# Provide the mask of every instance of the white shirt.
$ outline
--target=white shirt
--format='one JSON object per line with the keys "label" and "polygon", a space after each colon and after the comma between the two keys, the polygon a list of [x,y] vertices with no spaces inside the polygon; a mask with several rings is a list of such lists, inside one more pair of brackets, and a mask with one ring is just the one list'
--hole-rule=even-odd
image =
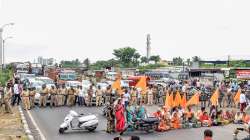
{"label": "white shirt", "polygon": [[130,97],[130,94],[129,93],[125,93],[123,96],[123,101],[126,102],[124,101],[129,101]]}
{"label": "white shirt", "polygon": [[246,102],[246,98],[245,94],[240,94],[240,103],[246,103],[247,101]]}
{"label": "white shirt", "polygon": [[81,97],[84,97],[84,90],[80,89],[79,90],[79,95],[77,96]]}
{"label": "white shirt", "polygon": [[14,94],[20,94],[19,89],[19,88],[18,84],[14,84]]}

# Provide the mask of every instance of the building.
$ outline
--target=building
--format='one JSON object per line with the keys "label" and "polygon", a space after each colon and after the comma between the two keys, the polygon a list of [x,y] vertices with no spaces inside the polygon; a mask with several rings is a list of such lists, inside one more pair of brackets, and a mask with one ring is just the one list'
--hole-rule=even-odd
{"label": "building", "polygon": [[53,58],[44,58],[40,56],[39,56],[37,60],[39,64],[44,65],[53,65],[55,63],[55,59]]}

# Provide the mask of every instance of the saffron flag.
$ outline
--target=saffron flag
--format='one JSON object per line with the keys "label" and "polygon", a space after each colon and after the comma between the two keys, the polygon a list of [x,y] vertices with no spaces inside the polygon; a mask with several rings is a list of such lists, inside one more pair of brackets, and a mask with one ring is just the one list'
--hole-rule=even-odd
{"label": "saffron flag", "polygon": [[116,79],[116,81],[112,84],[112,88],[113,90],[117,90],[117,91],[121,96],[122,92],[121,85],[121,80],[120,79]]}
{"label": "saffron flag", "polygon": [[169,101],[169,92],[167,92],[166,95],[165,103],[165,107],[168,107],[169,109],[168,99]]}
{"label": "saffron flag", "polygon": [[181,104],[181,96],[179,92],[180,91],[177,91],[175,97],[174,102],[174,106],[177,107]]}
{"label": "saffron flag", "polygon": [[142,92],[144,92],[145,93],[147,88],[146,77],[147,76],[142,76],[144,77],[141,77],[139,81],[136,85],[135,87],[140,88],[141,88]]}
{"label": "saffron flag", "polygon": [[210,99],[212,105],[217,106],[218,105],[219,91],[219,90],[218,87]]}
{"label": "saffron flag", "polygon": [[173,94],[172,92],[169,96],[168,101],[168,105],[171,109],[174,105],[174,101]]}
{"label": "saffron flag", "polygon": [[198,92],[196,93],[195,93],[187,103],[186,106],[193,105],[198,105],[199,103],[199,99],[200,93]]}
{"label": "saffron flag", "polygon": [[186,97],[186,93],[184,93],[184,94],[181,101],[181,106],[182,108],[186,108],[187,102]]}
{"label": "saffron flag", "polygon": [[239,103],[240,99],[241,89],[238,89],[238,90],[235,96],[234,97],[234,101],[235,103]]}

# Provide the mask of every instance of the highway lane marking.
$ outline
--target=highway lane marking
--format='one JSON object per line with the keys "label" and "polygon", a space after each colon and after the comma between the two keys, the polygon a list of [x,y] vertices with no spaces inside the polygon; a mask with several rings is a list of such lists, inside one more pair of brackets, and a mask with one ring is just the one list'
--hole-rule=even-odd
{"label": "highway lane marking", "polygon": [[45,136],[43,134],[39,128],[37,124],[31,114],[30,111],[27,111],[28,114],[33,124],[38,131],[39,134],[41,138],[41,140],[46,140]]}

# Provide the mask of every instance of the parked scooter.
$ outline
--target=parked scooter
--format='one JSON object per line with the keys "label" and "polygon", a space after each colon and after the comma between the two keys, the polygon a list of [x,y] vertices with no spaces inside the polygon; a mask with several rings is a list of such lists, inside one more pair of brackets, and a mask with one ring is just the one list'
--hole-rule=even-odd
{"label": "parked scooter", "polygon": [[[71,130],[87,130],[91,132],[95,130],[97,128],[98,124],[98,118],[94,115],[89,115],[79,114],[76,112],[72,110],[71,110],[67,116],[65,117],[64,122],[60,125],[59,132],[61,134],[63,134],[65,131],[70,129],[71,127]],[[72,123],[74,119],[77,119],[77,125],[73,125]]]}

